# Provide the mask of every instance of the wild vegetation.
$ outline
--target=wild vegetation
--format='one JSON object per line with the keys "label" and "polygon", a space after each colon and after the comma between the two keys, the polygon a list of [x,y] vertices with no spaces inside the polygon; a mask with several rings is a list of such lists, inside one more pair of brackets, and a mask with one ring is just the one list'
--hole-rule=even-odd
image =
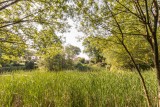
{"label": "wild vegetation", "polygon": [[[132,107],[147,107],[146,99],[144,93],[139,76],[135,72],[121,71],[110,72],[105,70],[100,71],[96,72],[89,72],[83,73],[85,72],[71,71],[65,71],[56,73],[36,70],[31,72],[24,72],[20,71],[18,72],[6,73],[0,76],[1,83],[0,84],[0,106],[5,107],[10,106],[15,107],[26,106],[24,107],[30,106],[35,107],[33,106],[48,107],[107,107],[116,107],[114,106],[123,107],[129,106]],[[146,82],[152,101],[153,106],[156,106],[156,99],[157,101],[156,95],[157,91],[156,78],[155,80],[156,75],[154,71],[148,71],[143,73]]]}
{"label": "wild vegetation", "polygon": [[[13,106],[19,103],[26,106],[79,106],[146,106],[150,107],[158,105],[160,106],[160,57],[159,59],[160,35],[159,28],[160,22],[160,17],[159,13],[160,9],[160,0],[99,0],[101,1],[93,0],[18,0],[0,0],[0,70],[2,82],[0,86],[2,88],[0,92],[4,97],[0,99],[2,106]],[[81,39],[83,41],[84,51],[91,58],[87,60],[78,56],[81,52],[80,48],[69,44],[65,46],[65,38],[59,35],[68,32],[72,25],[69,25],[69,20],[74,20],[77,29],[85,34]],[[41,69],[41,73],[34,72],[26,73],[4,74],[9,71],[22,70],[26,70]],[[149,72],[142,73],[143,71],[153,69],[157,73]],[[114,71],[124,70],[125,73],[114,72]],[[103,69],[109,72],[99,72]],[[65,70],[71,70],[76,72],[68,72]],[[95,73],[94,72],[90,73],[89,71],[100,71]],[[27,98],[33,99],[33,102]],[[59,87],[63,85],[63,89]],[[129,92],[130,96],[126,96]],[[59,72],[64,70],[64,73]],[[44,73],[43,70],[48,71]],[[77,72],[75,71],[84,71],[82,72]],[[53,73],[54,71],[58,73]]]}

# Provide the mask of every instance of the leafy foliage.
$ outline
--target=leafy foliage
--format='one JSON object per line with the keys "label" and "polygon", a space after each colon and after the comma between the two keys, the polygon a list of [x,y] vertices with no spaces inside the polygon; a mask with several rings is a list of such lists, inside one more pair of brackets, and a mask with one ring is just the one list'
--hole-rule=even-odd
{"label": "leafy foliage", "polygon": [[39,67],[45,67],[47,70],[52,71],[59,71],[63,69],[64,69],[64,64],[63,60],[64,62],[64,57],[60,54],[56,54],[58,55],[47,57],[45,58],[40,60],[39,65]]}
{"label": "leafy foliage", "polygon": [[[112,36],[109,36],[105,38],[103,37],[90,37],[86,38],[84,42],[85,43],[85,47],[86,51],[84,51],[90,53],[88,54],[93,54],[93,51],[95,55],[92,59],[96,58],[96,54],[100,56],[101,55],[100,59],[101,58],[103,58],[102,61],[105,57],[105,62],[110,65],[114,68],[133,68],[134,66],[128,55],[125,51],[123,47],[119,42],[116,37]],[[145,41],[143,37],[133,37],[129,36],[125,38],[125,43],[127,47],[128,47],[130,52],[131,52],[140,68],[149,68],[153,65],[153,61],[152,59],[153,55],[151,51],[150,52],[150,47],[148,43],[146,42]],[[99,50],[98,53],[96,50]],[[147,65],[144,67],[142,66]],[[86,42],[87,39],[87,44]],[[95,50],[93,50],[94,48]],[[129,41],[131,42],[128,42]]]}
{"label": "leafy foliage", "polygon": [[77,55],[79,55],[81,51],[79,47],[75,46],[69,44],[69,46],[68,44],[65,48],[65,52],[68,59],[72,59]]}
{"label": "leafy foliage", "polygon": [[[91,55],[93,49],[95,53],[98,49],[100,54],[107,59],[105,61],[115,67],[122,67],[132,68],[134,64],[132,62],[129,56],[124,47],[125,44],[127,46],[126,47],[134,58],[137,65],[146,65],[146,68],[152,66],[153,64],[154,50],[153,41],[157,42],[155,41],[157,40],[153,40],[152,36],[154,28],[152,27],[158,23],[154,23],[156,20],[154,16],[156,16],[155,11],[156,7],[154,7],[151,1],[144,1],[146,2],[139,1],[135,2],[137,1],[128,0],[130,1],[124,0],[120,0],[122,1],[116,0],[113,1],[109,0],[110,1],[102,0],[101,2],[94,0],[86,0],[77,2],[77,0],[73,0],[74,2],[74,7],[76,11],[75,14],[78,16],[74,19],[80,21],[79,29],[86,33],[86,34],[90,36],[83,42],[85,42],[84,46],[87,45],[86,52],[90,53]],[[158,43],[159,41],[159,36],[154,35],[158,38]],[[94,40],[90,40],[88,39],[93,39]],[[87,41],[87,40],[91,42],[87,42]],[[137,11],[140,10],[142,11]]]}
{"label": "leafy foliage", "polygon": [[85,48],[84,52],[88,54],[92,59],[95,59],[94,63],[95,62],[96,63],[100,62],[104,62],[105,60],[105,59],[102,54],[103,49],[100,48],[102,47],[98,47],[102,44],[105,44],[100,42],[103,42],[101,40],[103,39],[99,37],[94,37],[90,36],[86,38],[83,40],[83,45]]}
{"label": "leafy foliage", "polygon": [[[37,34],[39,30],[54,29],[54,31],[64,32],[68,25],[65,20],[66,20],[68,10],[67,10],[68,5],[67,5],[65,0],[56,0],[49,2],[51,1],[37,0],[26,0],[28,1],[22,0],[7,0],[5,1],[1,0],[0,3],[0,35],[1,33],[0,42],[0,57],[1,61],[0,63],[8,63],[13,60],[18,60],[19,57],[24,55],[23,53],[26,48],[31,48],[30,45],[32,45],[31,40],[36,39],[35,37],[40,37],[41,35],[38,36]],[[41,44],[43,41],[42,39]],[[27,45],[28,47],[25,46]]]}
{"label": "leafy foliage", "polygon": [[25,64],[25,68],[28,70],[30,70],[35,68],[35,64],[34,61],[26,61]]}

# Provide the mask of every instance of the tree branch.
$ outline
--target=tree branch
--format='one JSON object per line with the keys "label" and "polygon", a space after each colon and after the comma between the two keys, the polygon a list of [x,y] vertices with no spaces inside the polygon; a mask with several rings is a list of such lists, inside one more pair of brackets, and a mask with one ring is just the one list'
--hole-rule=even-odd
{"label": "tree branch", "polygon": [[[0,7],[0,11],[1,11],[14,4],[22,0],[16,0],[4,6]],[[6,2],[7,2],[7,1],[6,0]]]}

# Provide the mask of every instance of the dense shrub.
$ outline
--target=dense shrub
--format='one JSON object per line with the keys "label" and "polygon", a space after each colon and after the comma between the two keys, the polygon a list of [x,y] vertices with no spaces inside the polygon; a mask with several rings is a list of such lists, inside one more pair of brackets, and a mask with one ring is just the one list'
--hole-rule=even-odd
{"label": "dense shrub", "polygon": [[73,70],[74,68],[74,63],[72,59],[65,59],[64,65],[64,69],[69,70]]}
{"label": "dense shrub", "polygon": [[79,63],[76,64],[75,67],[77,70],[82,71],[88,71],[92,69],[88,66],[79,62]]}
{"label": "dense shrub", "polygon": [[27,68],[24,66],[12,66],[10,67],[0,67],[0,73],[3,72],[15,71],[20,70],[25,70]]}
{"label": "dense shrub", "polygon": [[38,67],[43,67],[50,71],[58,71],[63,69],[65,61],[64,63],[64,59],[62,55],[58,54],[57,55],[50,57],[44,58],[40,60],[39,61],[38,65],[40,66]]}
{"label": "dense shrub", "polygon": [[35,68],[35,63],[32,61],[26,61],[25,64],[25,68],[28,70],[30,70]]}
{"label": "dense shrub", "polygon": [[24,70],[26,69],[26,66],[23,64],[17,63],[19,62],[13,62],[15,63],[11,63],[0,65],[0,72],[7,72],[11,71]]}
{"label": "dense shrub", "polygon": [[69,70],[73,70],[74,68],[74,63],[72,59],[65,59],[65,56],[62,54],[56,54],[58,55],[42,58],[40,59],[38,63],[39,68],[44,68],[50,71],[54,71]]}
{"label": "dense shrub", "polygon": [[20,66],[22,65],[16,62],[15,62],[11,65],[14,66]]}
{"label": "dense shrub", "polygon": [[2,65],[1,63],[2,67],[8,67],[12,66],[8,63],[2,63]]}
{"label": "dense shrub", "polygon": [[84,64],[85,62],[85,58],[78,58],[78,60],[79,62]]}

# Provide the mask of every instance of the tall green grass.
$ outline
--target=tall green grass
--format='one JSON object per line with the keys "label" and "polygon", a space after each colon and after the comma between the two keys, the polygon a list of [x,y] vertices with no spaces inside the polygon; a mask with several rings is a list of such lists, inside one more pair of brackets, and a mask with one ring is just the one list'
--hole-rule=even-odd
{"label": "tall green grass", "polygon": [[[7,74],[0,75],[0,106],[3,107],[23,107],[21,106],[28,107],[147,107],[146,99],[145,98],[143,89],[141,85],[141,82],[137,74],[133,72],[110,72],[106,71],[98,72],[84,72],[70,71],[54,73],[48,72],[33,71],[31,72],[23,72]],[[148,72],[143,73],[144,78],[145,78],[152,102],[155,107],[156,105],[156,77],[154,71]]]}

